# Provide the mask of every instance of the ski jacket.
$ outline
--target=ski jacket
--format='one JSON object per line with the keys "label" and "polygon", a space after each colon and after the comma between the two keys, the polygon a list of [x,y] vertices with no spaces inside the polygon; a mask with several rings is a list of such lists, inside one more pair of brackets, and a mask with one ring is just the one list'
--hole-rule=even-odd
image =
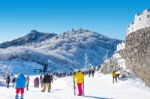
{"label": "ski jacket", "polygon": [[83,83],[84,79],[84,74],[81,72],[77,72],[74,77],[74,79],[76,82],[77,83]]}
{"label": "ski jacket", "polygon": [[10,76],[7,76],[6,81],[6,83],[10,83]]}
{"label": "ski jacket", "polygon": [[39,84],[39,78],[37,76],[34,80],[34,84]]}
{"label": "ski jacket", "polygon": [[51,83],[53,80],[53,76],[51,75],[46,74],[43,79],[43,83]]}
{"label": "ski jacket", "polygon": [[112,76],[115,77],[116,77],[116,71],[112,71]]}
{"label": "ski jacket", "polygon": [[12,82],[13,83],[17,82],[16,81],[16,77],[13,77]]}
{"label": "ski jacket", "polygon": [[16,79],[16,88],[25,88],[26,80],[26,79],[23,74],[20,74]]}

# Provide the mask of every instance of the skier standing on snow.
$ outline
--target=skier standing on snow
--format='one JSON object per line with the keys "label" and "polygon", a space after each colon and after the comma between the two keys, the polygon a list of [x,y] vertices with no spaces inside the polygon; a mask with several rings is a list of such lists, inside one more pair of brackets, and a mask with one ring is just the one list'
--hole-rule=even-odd
{"label": "skier standing on snow", "polygon": [[84,95],[83,94],[83,88],[84,84],[83,86],[84,82],[84,72],[83,74],[80,70],[77,72],[76,73],[74,76],[74,79],[77,84],[79,94],[78,92],[78,96]]}
{"label": "skier standing on snow", "polygon": [[19,99],[23,99],[24,91],[24,90],[26,83],[26,78],[25,77],[22,73],[20,74],[19,75],[16,79],[16,99],[20,98],[18,96],[19,93],[21,93],[21,98]]}
{"label": "skier standing on snow", "polygon": [[117,81],[116,70],[113,70],[112,72],[113,84],[115,80],[116,83]]}
{"label": "skier standing on snow", "polygon": [[10,76],[9,74],[6,78],[7,89],[8,87],[9,89],[10,80]]}
{"label": "skier standing on snow", "polygon": [[41,82],[43,82],[43,78],[41,74],[40,76],[40,80],[41,88],[43,87],[43,83]]}
{"label": "skier standing on snow", "polygon": [[90,78],[91,75],[91,70],[89,68],[88,72]]}
{"label": "skier standing on snow", "polygon": [[34,80],[34,87],[37,88],[39,87],[39,77],[36,77]]}
{"label": "skier standing on snow", "polygon": [[95,69],[93,69],[91,70],[92,74],[92,77],[94,77],[95,73]]}
{"label": "skier standing on snow", "polygon": [[43,87],[42,92],[45,92],[46,87],[47,88],[49,93],[51,89],[51,83],[53,80],[53,76],[47,73],[46,74],[43,79]]}
{"label": "skier standing on snow", "polygon": [[13,88],[14,88],[16,80],[16,77],[14,77],[12,78],[12,82]]}
{"label": "skier standing on snow", "polygon": [[29,90],[29,86],[30,78],[28,75],[26,79],[27,81],[26,86],[27,90],[26,88],[27,92]]}

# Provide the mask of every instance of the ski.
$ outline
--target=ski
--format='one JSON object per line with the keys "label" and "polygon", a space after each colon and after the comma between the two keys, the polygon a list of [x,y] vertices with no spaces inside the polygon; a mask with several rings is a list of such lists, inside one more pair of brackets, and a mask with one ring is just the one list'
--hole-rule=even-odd
{"label": "ski", "polygon": [[76,88],[74,79],[73,80],[74,91],[74,95],[76,96]]}
{"label": "ski", "polygon": [[83,94],[81,95],[84,95],[84,77],[83,80]]}

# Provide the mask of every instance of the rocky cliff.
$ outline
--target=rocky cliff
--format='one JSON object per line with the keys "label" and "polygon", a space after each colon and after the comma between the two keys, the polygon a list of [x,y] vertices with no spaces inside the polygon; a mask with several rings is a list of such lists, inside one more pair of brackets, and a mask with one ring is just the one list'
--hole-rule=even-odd
{"label": "rocky cliff", "polygon": [[126,43],[124,52],[122,53],[125,58],[126,66],[129,68],[141,79],[149,86],[150,86],[150,26],[149,28],[145,28],[137,31],[130,34],[126,37],[126,41],[125,41]]}

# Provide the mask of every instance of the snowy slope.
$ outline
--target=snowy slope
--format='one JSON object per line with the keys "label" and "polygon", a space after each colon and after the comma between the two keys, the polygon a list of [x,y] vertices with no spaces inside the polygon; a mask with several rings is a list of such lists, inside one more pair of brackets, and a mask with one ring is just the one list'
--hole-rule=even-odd
{"label": "snowy slope", "polygon": [[66,32],[62,34],[58,35],[44,41],[27,45],[20,46],[14,47],[12,46],[8,48],[4,49],[0,49],[0,61],[8,61],[16,59],[21,59],[25,61],[31,61],[36,62],[39,64],[48,64],[50,72],[51,71],[56,71],[69,72],[73,70],[73,68],[81,68],[85,65],[84,58],[86,53],[88,57],[90,62],[93,66],[100,66],[100,64],[102,64],[105,59],[105,56],[111,57],[116,49],[117,44],[121,42],[120,40],[110,38],[95,32],[90,31],[88,30],[80,29],[78,30],[73,30],[69,32]]}
{"label": "snowy slope", "polygon": [[[32,85],[33,79],[34,78],[36,77],[34,76],[32,76],[32,80],[30,82],[30,88],[28,92],[26,90],[24,95],[25,99],[149,99],[150,95],[150,89],[146,87],[144,83],[140,80],[136,78],[134,79],[129,79],[125,81],[119,81],[118,83],[112,84],[112,79],[111,75],[107,75],[97,74],[95,78],[91,78],[87,77],[85,79],[85,96],[82,97],[73,95],[73,90],[72,77],[59,78],[56,80],[54,80],[54,82],[52,85],[52,89],[50,93],[46,92],[44,93],[40,92],[41,90],[41,88],[33,88],[33,83]],[[15,89],[12,88],[8,89],[2,86],[0,86],[0,98],[3,99],[13,99],[14,96],[15,98]]]}
{"label": "snowy slope", "polygon": [[14,73],[12,74],[16,74],[23,73],[27,75],[32,74],[36,74],[35,69],[43,69],[43,66],[39,64],[38,64],[35,62],[30,61],[26,62],[28,61],[18,60],[13,60],[11,61],[1,61],[0,64],[0,68],[1,72],[0,70],[0,75],[3,75],[8,73],[9,74]]}

